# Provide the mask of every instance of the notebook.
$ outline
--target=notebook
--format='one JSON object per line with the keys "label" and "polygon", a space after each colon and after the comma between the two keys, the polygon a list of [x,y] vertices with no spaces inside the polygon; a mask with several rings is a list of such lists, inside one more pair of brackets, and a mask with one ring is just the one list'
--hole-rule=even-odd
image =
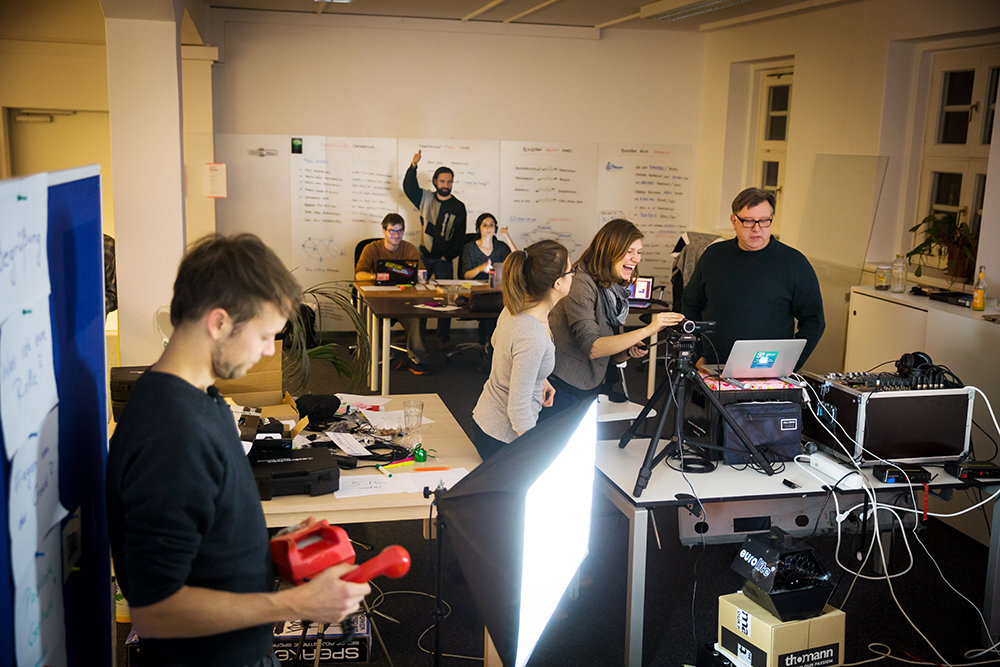
{"label": "notebook", "polygon": [[766,340],[740,340],[735,342],[725,365],[719,373],[719,366],[706,366],[709,371],[718,375],[728,383],[740,386],[739,380],[776,378],[795,384],[799,384],[788,377],[794,370],[805,344],[805,339],[768,339]]}
{"label": "notebook", "polygon": [[653,277],[639,277],[628,287],[629,293],[629,304],[630,308],[645,308],[649,307],[653,286]]}
{"label": "notebook", "polygon": [[375,285],[414,285],[417,281],[418,260],[403,260],[379,259],[376,264]]}

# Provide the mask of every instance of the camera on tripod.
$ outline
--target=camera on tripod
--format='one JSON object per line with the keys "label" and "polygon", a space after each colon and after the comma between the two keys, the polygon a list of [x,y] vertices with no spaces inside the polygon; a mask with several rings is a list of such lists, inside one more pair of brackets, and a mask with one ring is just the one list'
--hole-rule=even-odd
{"label": "camera on tripod", "polygon": [[715,325],[715,321],[697,321],[685,319],[680,323],[667,329],[667,341],[677,354],[678,358],[686,358],[691,356],[694,352],[699,335],[713,333]]}

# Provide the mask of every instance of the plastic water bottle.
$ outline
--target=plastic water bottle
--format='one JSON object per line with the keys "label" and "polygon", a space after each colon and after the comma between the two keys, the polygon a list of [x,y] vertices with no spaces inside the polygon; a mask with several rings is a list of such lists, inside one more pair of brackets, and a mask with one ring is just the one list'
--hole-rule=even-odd
{"label": "plastic water bottle", "polygon": [[985,266],[980,266],[978,276],[973,288],[973,296],[971,305],[971,309],[975,311],[981,311],[985,310],[985,295],[986,289]]}
{"label": "plastic water bottle", "polygon": [[907,263],[903,255],[897,254],[892,266],[891,292],[896,293],[903,293],[906,289]]}

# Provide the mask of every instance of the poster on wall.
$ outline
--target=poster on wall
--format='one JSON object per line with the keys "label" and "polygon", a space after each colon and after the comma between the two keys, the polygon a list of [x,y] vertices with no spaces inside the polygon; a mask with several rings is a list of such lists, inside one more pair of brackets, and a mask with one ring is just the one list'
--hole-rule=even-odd
{"label": "poster on wall", "polygon": [[566,246],[571,260],[576,261],[598,228],[598,219],[594,213],[596,176],[593,167],[596,156],[596,145],[576,143],[523,142],[505,141],[501,143],[501,205],[499,222],[501,227],[507,227],[516,246],[522,249],[534,242],[548,238],[554,239]]}
{"label": "poster on wall", "polygon": [[656,285],[668,285],[673,258],[671,253],[680,235],[691,227],[693,200],[691,172],[691,147],[653,144],[600,144],[598,151],[598,165],[597,186],[600,224],[618,217],[627,218],[636,224],[645,235],[640,274],[654,277]]}
{"label": "poster on wall", "polygon": [[[418,183],[422,189],[433,190],[432,177],[437,167],[446,166],[453,170],[454,177],[452,194],[465,204],[467,212],[467,233],[475,232],[475,219],[483,212],[496,213],[499,207],[499,143],[495,141],[479,141],[440,139],[398,139],[398,161],[399,179],[398,188],[402,187],[402,180],[416,153],[420,150],[421,156],[417,169]],[[400,212],[407,220],[406,238],[416,245],[419,245],[419,215],[412,203],[403,196]]]}
{"label": "poster on wall", "polygon": [[380,222],[387,213],[397,211],[399,187],[396,183],[396,148],[394,139],[380,138],[351,138],[316,136],[290,137],[292,259],[300,281],[305,286],[332,280],[353,280],[354,250],[360,240],[380,235]]}

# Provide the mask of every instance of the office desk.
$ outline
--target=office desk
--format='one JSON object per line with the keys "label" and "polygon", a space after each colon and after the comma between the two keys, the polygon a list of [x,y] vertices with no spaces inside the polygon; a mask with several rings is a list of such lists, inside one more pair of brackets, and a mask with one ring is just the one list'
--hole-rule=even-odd
{"label": "office desk", "polygon": [[[370,282],[357,282],[353,284],[358,291],[362,315],[366,322],[371,343],[371,358],[369,372],[369,386],[372,391],[380,390],[381,395],[389,395],[389,350],[391,319],[416,318],[422,319],[439,318],[495,319],[499,312],[470,312],[467,307],[443,311],[415,306],[432,301],[445,301],[445,295],[432,288],[427,289],[422,286],[409,286],[391,289],[377,288]],[[499,291],[488,287],[473,286],[471,292],[476,293]],[[381,378],[379,383],[379,365],[382,361]]]}
{"label": "office desk", "polygon": [[[749,469],[739,470],[721,466],[711,473],[682,475],[661,463],[654,468],[647,487],[637,499],[632,493],[649,441],[645,439],[633,439],[625,449],[618,449],[618,441],[599,441],[597,450],[598,486],[606,497],[629,520],[628,568],[627,573],[625,665],[637,666],[642,664],[646,556],[649,512],[654,507],[676,506],[679,510],[667,520],[672,528],[661,532],[663,540],[674,540],[673,533],[689,544],[700,544],[703,534],[707,543],[741,542],[748,532],[759,532],[759,528],[736,533],[733,526],[745,518],[770,517],[771,523],[794,535],[807,536],[813,532],[819,507],[827,493],[819,482],[792,462],[787,463],[784,471],[769,477]],[[696,518],[685,507],[689,500],[677,494],[691,495],[689,480],[705,509],[705,518]],[[906,487],[878,482],[865,473],[876,493],[897,494]],[[931,485],[938,488],[962,486],[961,482],[942,471]],[[825,512],[818,532],[830,532],[829,513]],[[781,482],[785,479],[798,484],[801,488],[791,489]],[[808,525],[798,525],[795,520],[808,516]],[[701,533],[699,523],[708,523],[708,532]],[[856,503],[840,501],[842,510]],[[995,552],[991,551],[991,563],[995,563]],[[852,495],[861,491],[844,491]],[[675,542],[669,548],[679,548]]]}
{"label": "office desk", "polygon": [[[268,527],[282,527],[296,524],[310,516],[327,519],[333,524],[341,524],[428,518],[431,499],[425,499],[421,493],[399,493],[337,499],[332,493],[318,496],[295,495],[275,497],[262,503]],[[453,416],[437,394],[394,395],[384,410],[401,410],[403,401],[409,399],[424,400],[424,415],[434,422],[423,426],[422,436],[425,447],[436,450],[437,460],[428,460],[427,467],[438,465],[471,470],[481,463],[479,455]],[[341,476],[348,476],[373,473],[374,469],[367,468],[358,470],[341,470]]]}

